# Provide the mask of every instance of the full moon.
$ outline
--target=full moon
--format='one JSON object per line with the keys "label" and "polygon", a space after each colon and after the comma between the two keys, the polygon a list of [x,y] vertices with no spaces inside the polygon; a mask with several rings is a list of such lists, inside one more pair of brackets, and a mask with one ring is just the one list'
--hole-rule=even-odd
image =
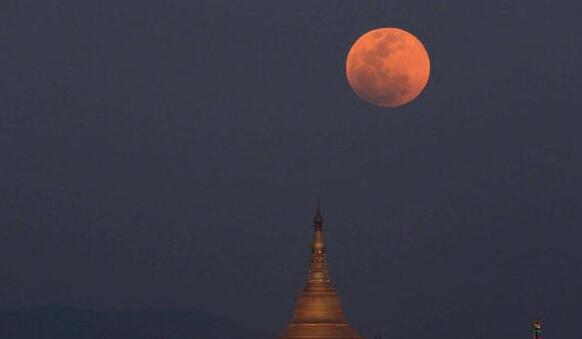
{"label": "full moon", "polygon": [[428,82],[430,71],[430,62],[428,54],[422,43],[413,35],[406,31],[396,28],[379,28],[362,35],[353,45],[348,54],[346,62],[346,73],[349,84],[357,95],[364,100],[375,105],[383,107],[397,107],[408,103],[415,99],[423,90]]}

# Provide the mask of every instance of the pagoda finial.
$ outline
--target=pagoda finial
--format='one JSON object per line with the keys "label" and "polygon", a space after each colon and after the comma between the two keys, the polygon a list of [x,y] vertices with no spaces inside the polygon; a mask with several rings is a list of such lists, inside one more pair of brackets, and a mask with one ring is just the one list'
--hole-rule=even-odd
{"label": "pagoda finial", "polygon": [[322,228],[323,219],[321,213],[320,202],[319,197],[316,201],[316,213],[314,217],[314,223],[317,230],[321,230]]}

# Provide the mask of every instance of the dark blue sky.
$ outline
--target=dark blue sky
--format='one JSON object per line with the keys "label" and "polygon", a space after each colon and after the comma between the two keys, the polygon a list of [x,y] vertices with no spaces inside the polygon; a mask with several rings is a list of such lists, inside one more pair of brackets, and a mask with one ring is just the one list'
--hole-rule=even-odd
{"label": "dark blue sky", "polygon": [[[0,304],[4,310],[50,303],[90,308],[202,308],[272,332],[282,331],[306,276],[315,197],[323,199],[332,278],[343,299],[349,321],[364,335],[386,332],[393,338],[469,337],[528,338],[532,316],[543,316],[547,339],[577,336],[581,298],[582,145],[581,26],[574,1],[262,1],[10,0],[0,3]],[[386,26],[400,27],[414,33],[425,45],[431,57],[432,74],[426,89],[415,102],[397,109],[382,109],[364,103],[348,88],[343,62],[352,43],[367,30]]]}

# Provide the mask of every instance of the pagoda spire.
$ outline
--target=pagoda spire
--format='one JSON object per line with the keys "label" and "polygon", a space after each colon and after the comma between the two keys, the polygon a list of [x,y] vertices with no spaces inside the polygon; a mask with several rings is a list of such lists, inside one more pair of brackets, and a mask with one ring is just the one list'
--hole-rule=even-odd
{"label": "pagoda spire", "polygon": [[282,337],[283,339],[304,338],[316,339],[321,338],[335,338],[362,339],[347,322],[343,313],[340,299],[330,280],[326,256],[326,248],[323,236],[323,218],[318,199],[314,219],[314,234],[311,249],[311,256],[307,282],[297,301],[292,320]]}
{"label": "pagoda spire", "polygon": [[323,219],[321,214],[320,201],[318,198],[316,201],[316,212],[314,217],[314,221],[315,229],[317,230],[319,227],[320,231],[323,223]]}
{"label": "pagoda spire", "polygon": [[309,275],[305,291],[312,290],[319,288],[324,288],[327,290],[333,290],[329,277],[326,256],[326,248],[323,236],[323,218],[321,214],[321,209],[319,203],[318,199],[314,219],[314,235],[312,245],[312,249],[309,273]]}

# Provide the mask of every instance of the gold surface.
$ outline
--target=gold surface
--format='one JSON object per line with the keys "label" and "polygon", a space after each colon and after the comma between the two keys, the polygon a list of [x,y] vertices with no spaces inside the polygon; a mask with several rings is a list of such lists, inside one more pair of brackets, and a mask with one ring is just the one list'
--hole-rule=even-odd
{"label": "gold surface", "polygon": [[330,281],[326,257],[326,249],[322,232],[322,226],[323,220],[318,206],[314,220],[315,225],[314,236],[308,279],[305,287],[298,297],[294,312],[293,320],[288,326],[281,339],[292,339],[296,338],[311,339],[326,338],[361,339],[354,329],[348,324],[343,313],[340,299]]}

